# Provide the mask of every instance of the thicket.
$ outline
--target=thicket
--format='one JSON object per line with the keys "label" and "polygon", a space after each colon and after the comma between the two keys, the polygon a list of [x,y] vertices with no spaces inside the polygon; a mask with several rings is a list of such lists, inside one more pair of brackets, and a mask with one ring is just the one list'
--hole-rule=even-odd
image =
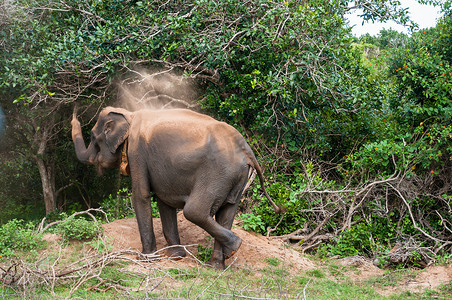
{"label": "thicket", "polygon": [[[15,176],[2,176],[1,204],[5,207],[26,207],[31,211],[30,199],[40,214],[45,212],[74,211],[105,204],[115,218],[128,215],[126,196],[109,196],[131,184],[116,172],[108,173],[106,178],[96,178],[94,170],[76,161],[69,135],[70,116],[75,102],[83,109],[81,119],[87,137],[98,108],[115,102],[124,89],[142,89],[149,78],[163,80],[168,73],[196,86],[197,100],[194,104],[181,93],[155,89],[142,94],[137,98],[146,103],[163,93],[167,102],[203,111],[236,126],[249,141],[265,170],[268,191],[275,200],[288,210],[282,215],[272,214],[256,184],[245,196],[242,220],[246,228],[299,243],[303,251],[316,251],[322,255],[363,255],[386,258],[398,263],[428,263],[440,255],[450,253],[452,242],[452,224],[450,203],[451,157],[450,89],[452,72],[450,65],[452,27],[448,4],[443,4],[444,16],[435,28],[417,31],[410,36],[386,30],[376,37],[365,36],[359,40],[351,35],[345,17],[352,4],[346,1],[212,1],[68,1],[58,2],[36,1],[4,1],[0,16],[0,103],[6,115],[7,133],[2,138],[2,171]],[[406,12],[393,1],[372,1],[354,8],[364,8],[364,20],[395,19],[406,24]],[[9,210],[1,213],[3,222],[24,212]],[[24,193],[15,192],[19,182]]]}
{"label": "thicket", "polygon": [[25,222],[22,220],[13,219],[4,224],[0,228],[0,259],[2,256],[9,257],[16,255],[16,251],[23,251],[38,250],[45,244],[41,239],[41,235],[36,232],[34,224],[30,222]]}

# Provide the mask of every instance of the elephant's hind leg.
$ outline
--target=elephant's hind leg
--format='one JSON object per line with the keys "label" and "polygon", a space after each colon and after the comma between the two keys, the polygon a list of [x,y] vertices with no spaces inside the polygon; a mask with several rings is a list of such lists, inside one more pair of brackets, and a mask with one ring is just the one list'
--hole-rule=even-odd
{"label": "elephant's hind leg", "polygon": [[[233,255],[237,251],[241,244],[241,239],[239,245],[233,249],[224,249],[224,246],[215,238],[213,253],[211,258],[208,262],[208,264],[216,268],[221,269],[225,269],[225,260]],[[238,205],[238,202],[234,204],[227,204],[219,209],[215,217],[216,221],[222,226],[227,229],[231,229]],[[224,254],[227,253],[228,255]]]}
{"label": "elephant's hind leg", "polygon": [[[190,221],[199,226],[209,233],[215,240],[215,242],[220,242],[223,247],[223,252],[225,257],[232,256],[236,250],[241,246],[241,239],[234,234],[231,230],[222,226],[214,220],[211,211],[213,200],[209,200],[202,196],[207,194],[205,193],[192,193],[189,200],[186,204],[183,210],[184,216]],[[226,197],[226,195],[222,200],[223,202]],[[207,202],[210,205],[206,205]],[[208,202],[204,201],[208,200]]]}
{"label": "elephant's hind leg", "polygon": [[[238,182],[232,189],[229,194],[227,200],[226,204],[221,207],[216,214],[215,218],[218,223],[225,228],[230,230],[232,227],[233,221],[243,192],[248,181],[248,173],[249,169],[243,169],[239,177]],[[239,249],[228,249],[227,245],[223,245],[215,238],[214,250],[212,256],[213,257],[209,260],[209,264],[217,268],[224,268],[225,266],[224,261],[233,255]]]}

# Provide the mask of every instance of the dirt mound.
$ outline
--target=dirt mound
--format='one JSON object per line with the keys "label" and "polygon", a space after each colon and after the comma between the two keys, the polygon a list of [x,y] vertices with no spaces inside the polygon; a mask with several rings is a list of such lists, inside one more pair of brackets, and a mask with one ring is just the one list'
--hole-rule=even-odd
{"label": "dirt mound", "polygon": [[[242,239],[242,244],[237,253],[231,258],[226,261],[226,265],[232,264],[235,266],[261,268],[267,266],[268,259],[277,259],[285,263],[295,271],[310,269],[315,267],[315,264],[298,252],[285,246],[282,242],[264,237],[251,232],[248,232],[234,225],[232,231]],[[122,219],[103,225],[105,230],[105,234],[113,244],[114,250],[121,250],[126,249],[137,250],[141,250],[141,243],[136,219]],[[194,255],[198,255],[198,245],[202,245],[202,247],[213,247],[213,240],[207,232],[185,219],[182,213],[178,213],[178,225],[182,245],[187,245],[186,249]],[[154,230],[156,237],[157,249],[165,248],[167,245],[163,235],[160,219],[154,219]],[[182,266],[185,264],[188,266],[194,263],[193,257],[188,255],[187,259],[178,260],[177,264]]]}

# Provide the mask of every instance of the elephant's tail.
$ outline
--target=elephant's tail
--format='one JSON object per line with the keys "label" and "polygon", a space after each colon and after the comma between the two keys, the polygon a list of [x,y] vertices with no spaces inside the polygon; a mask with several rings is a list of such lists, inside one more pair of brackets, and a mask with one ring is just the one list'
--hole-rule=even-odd
{"label": "elephant's tail", "polygon": [[250,172],[250,180],[254,179],[254,172],[256,172],[259,178],[261,185],[262,190],[271,205],[273,209],[276,213],[282,213],[286,211],[285,207],[281,207],[277,206],[268,193],[265,188],[264,183],[264,179],[262,171],[260,167],[254,154],[251,151],[250,160],[251,158],[251,162],[250,166],[255,170],[252,172]]}

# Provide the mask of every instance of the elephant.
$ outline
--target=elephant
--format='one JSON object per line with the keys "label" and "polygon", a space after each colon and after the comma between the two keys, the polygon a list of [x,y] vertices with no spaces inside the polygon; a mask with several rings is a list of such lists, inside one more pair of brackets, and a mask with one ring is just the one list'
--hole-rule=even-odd
{"label": "elephant", "polygon": [[242,240],[231,231],[233,222],[241,196],[253,172],[258,174],[263,192],[276,212],[281,212],[281,208],[274,203],[265,189],[262,171],[251,148],[242,135],[233,127],[224,122],[220,122],[209,116],[186,109],[148,110],[141,110],[133,112],[120,108],[106,107],[100,113],[96,123],[91,132],[91,141],[86,149],[75,107],[72,122],[72,137],[77,158],[83,163],[95,165],[100,176],[106,168],[120,168],[122,173],[131,176],[132,186],[132,202],[136,215],[142,246],[142,254],[154,253],[157,249],[153,226],[151,202],[151,192],[155,196],[161,219],[164,236],[169,246],[167,256],[180,258],[186,255],[184,248],[178,246],[180,242],[177,224],[177,211],[182,209],[184,217],[203,229],[214,238],[214,247],[212,257],[208,262],[211,266],[221,269],[225,269],[225,260],[233,255],[239,249]]}

